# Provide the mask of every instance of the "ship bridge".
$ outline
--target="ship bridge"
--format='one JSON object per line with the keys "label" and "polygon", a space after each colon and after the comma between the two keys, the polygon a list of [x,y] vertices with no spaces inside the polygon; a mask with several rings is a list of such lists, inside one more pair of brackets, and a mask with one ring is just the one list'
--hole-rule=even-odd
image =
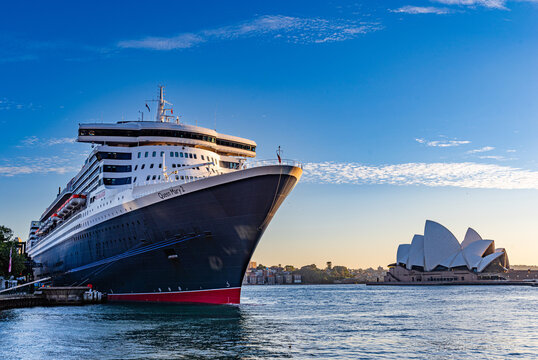
{"label": "ship bridge", "polygon": [[78,141],[82,142],[118,146],[171,145],[179,145],[200,148],[213,151],[221,155],[230,156],[255,157],[257,144],[251,140],[229,135],[220,134],[213,130],[197,126],[165,122],[143,121],[124,121],[114,124],[91,123],[79,125]]}

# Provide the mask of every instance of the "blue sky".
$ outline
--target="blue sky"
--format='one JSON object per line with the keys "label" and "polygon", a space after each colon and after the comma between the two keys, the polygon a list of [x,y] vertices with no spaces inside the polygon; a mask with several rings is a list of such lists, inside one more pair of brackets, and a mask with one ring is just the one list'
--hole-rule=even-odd
{"label": "blue sky", "polygon": [[82,5],[71,2],[8,2],[0,14],[0,183],[0,223],[12,227],[21,238],[26,236],[29,221],[38,217],[57,192],[77,171],[89,147],[73,142],[79,122],[136,119],[146,100],[155,96],[157,84],[166,84],[166,93],[184,122],[214,128],[222,132],[255,139],[260,159],[273,158],[276,146],[283,146],[285,156],[303,161],[306,170],[302,181],[278,213],[255,254],[255,260],[268,264],[322,264],[326,261],[356,267],[384,265],[394,260],[397,244],[410,241],[414,233],[421,232],[426,217],[447,225],[461,239],[468,225],[506,249],[513,264],[538,264],[537,222],[538,208],[538,101],[538,1],[467,0],[426,1],[402,1],[314,2],[310,1],[180,2],[93,2]]}

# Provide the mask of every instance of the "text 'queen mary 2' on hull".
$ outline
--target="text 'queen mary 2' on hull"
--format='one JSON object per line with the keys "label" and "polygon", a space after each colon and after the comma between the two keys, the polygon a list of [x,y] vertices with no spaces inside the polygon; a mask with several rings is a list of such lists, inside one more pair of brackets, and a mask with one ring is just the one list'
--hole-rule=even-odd
{"label": "text 'queen mary 2' on hull", "polygon": [[301,177],[302,172],[300,164],[289,161],[250,162],[246,158],[255,156],[255,143],[250,140],[219,134],[211,130],[168,121],[162,87],[156,122],[123,122],[116,124],[80,124],[79,141],[97,144],[79,174],[72,179],[38,221],[33,221],[28,242],[30,256],[37,265],[33,272],[36,278],[51,277],[56,286],[91,285],[95,289],[107,293],[110,301],[186,302],[219,304],[239,303],[242,279],[255,248],[276,211]]}

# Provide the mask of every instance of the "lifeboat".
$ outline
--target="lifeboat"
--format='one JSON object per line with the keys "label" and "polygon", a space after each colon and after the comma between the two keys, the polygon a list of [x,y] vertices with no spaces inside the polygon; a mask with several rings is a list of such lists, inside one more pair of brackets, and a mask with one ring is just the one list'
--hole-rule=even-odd
{"label": "lifeboat", "polygon": [[38,230],[40,234],[44,234],[48,232],[53,226],[58,224],[62,222],[66,217],[70,215],[83,205],[85,204],[86,200],[86,196],[84,195],[74,194],[65,201],[60,208],[43,223],[39,230]]}
{"label": "lifeboat", "polygon": [[44,232],[47,232],[50,228],[52,224],[52,222],[51,218],[50,218],[46,220],[43,225],[41,229],[43,233]]}
{"label": "lifeboat", "polygon": [[74,194],[69,198],[68,198],[62,206],[58,209],[57,213],[60,217],[64,218],[69,215],[76,210],[81,206],[85,204],[86,200],[86,195]]}
{"label": "lifeboat", "polygon": [[86,200],[86,196],[84,195],[74,194],[68,201],[68,205],[72,206],[73,208],[74,209],[75,209],[85,204]]}

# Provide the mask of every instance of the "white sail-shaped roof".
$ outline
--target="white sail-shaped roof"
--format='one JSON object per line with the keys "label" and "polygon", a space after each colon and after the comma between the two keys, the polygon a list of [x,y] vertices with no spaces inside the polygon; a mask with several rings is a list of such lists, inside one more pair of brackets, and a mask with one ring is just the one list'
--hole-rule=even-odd
{"label": "white sail-shaped roof", "polygon": [[478,266],[477,265],[477,270],[478,272],[482,272],[489,264],[499,257],[504,255],[504,252],[495,252],[491,254],[490,254],[482,259]]}
{"label": "white sail-shaped roof", "polygon": [[468,266],[466,261],[463,255],[463,251],[460,251],[452,261],[449,267],[452,268],[464,266]]}
{"label": "white sail-shaped roof", "polygon": [[481,236],[473,229],[469,227],[470,228],[468,228],[463,241],[461,245],[462,249],[466,247],[473,242],[477,241],[482,240]]}
{"label": "white sail-shaped roof", "polygon": [[412,269],[412,266],[424,267],[424,235],[414,235],[409,252],[407,264],[407,269]]}
{"label": "white sail-shaped roof", "polygon": [[459,242],[449,230],[440,224],[431,220],[427,220],[425,225],[424,238],[425,271],[430,271],[443,262],[450,261],[455,257],[457,253],[461,248]]}
{"label": "white sail-shaped roof", "polygon": [[400,244],[397,251],[397,263],[400,264],[406,264],[408,259],[409,249],[410,251],[411,245],[409,244]]}
{"label": "white sail-shaped roof", "polygon": [[469,244],[463,250],[463,255],[467,263],[468,269],[478,268],[479,265],[486,252],[486,250],[495,243],[491,240],[476,240]]}
{"label": "white sail-shaped roof", "polygon": [[509,264],[505,249],[501,248],[495,250],[495,242],[492,240],[483,240],[477,232],[471,228],[468,228],[464,240],[461,245],[452,233],[446,228],[440,224],[431,220],[427,220],[425,226],[424,235],[414,235],[411,244],[403,244],[399,245],[397,253],[397,264],[412,270],[413,266],[423,268],[424,271],[431,271],[440,266],[450,269],[465,267],[472,271],[474,269],[479,272],[483,271],[491,262],[504,255],[499,264],[505,268],[509,268]]}
{"label": "white sail-shaped roof", "polygon": [[455,259],[461,252],[461,250],[457,252],[450,255],[438,264],[442,266],[443,266],[447,268],[450,268],[451,265]]}

